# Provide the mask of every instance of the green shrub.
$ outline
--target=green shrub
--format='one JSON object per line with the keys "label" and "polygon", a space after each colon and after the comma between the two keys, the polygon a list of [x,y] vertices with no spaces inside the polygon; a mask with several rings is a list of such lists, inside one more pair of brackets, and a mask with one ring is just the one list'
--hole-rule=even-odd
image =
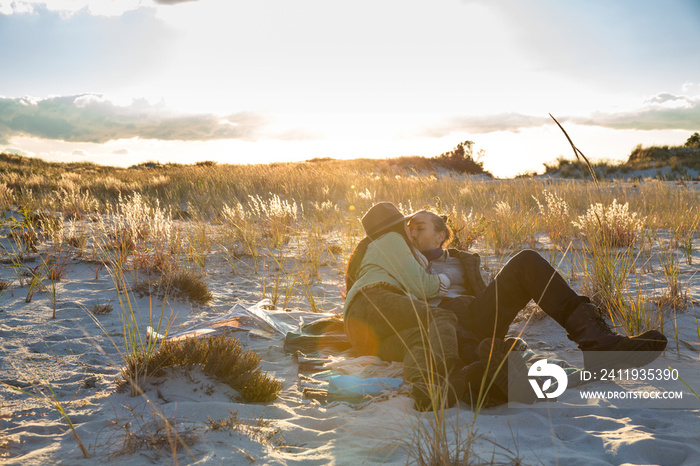
{"label": "green shrub", "polygon": [[125,387],[128,380],[133,380],[139,371],[155,376],[161,375],[166,367],[178,367],[191,368],[197,365],[201,366],[204,373],[213,376],[238,391],[245,400],[251,402],[269,402],[275,400],[282,387],[281,382],[261,371],[260,366],[261,356],[252,350],[244,351],[240,341],[227,335],[189,338],[180,340],[163,342],[159,349],[146,360],[137,352],[121,370],[120,387]]}
{"label": "green shrub", "polygon": [[150,295],[154,294],[162,297],[169,295],[182,299],[186,299],[195,304],[202,305],[211,301],[213,297],[206,283],[198,272],[192,270],[180,269],[173,270],[164,272],[157,280],[146,280],[135,283],[132,288],[134,292],[140,295]]}
{"label": "green shrub", "polygon": [[[463,173],[478,174],[487,173],[483,168],[483,162],[474,159],[473,154],[474,141],[464,141],[456,146],[453,150],[446,152],[435,158],[437,165],[452,170]],[[484,155],[481,151],[479,155]]]}

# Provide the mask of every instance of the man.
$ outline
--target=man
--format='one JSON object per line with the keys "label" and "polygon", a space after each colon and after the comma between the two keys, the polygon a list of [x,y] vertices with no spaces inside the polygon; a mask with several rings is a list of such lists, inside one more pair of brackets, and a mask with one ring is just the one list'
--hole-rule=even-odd
{"label": "man", "polygon": [[[577,343],[583,354],[585,369],[593,371],[602,367],[638,367],[650,363],[664,350],[667,341],[664,335],[654,329],[637,336],[627,337],[615,333],[598,313],[595,305],[585,296],[578,295],[555,269],[536,251],[524,250],[515,255],[498,273],[492,282],[486,286],[479,272],[479,255],[453,249],[444,250],[453,236],[445,218],[429,211],[420,211],[411,217],[408,224],[413,245],[429,260],[426,266],[431,273],[447,275],[451,280],[446,296],[434,304],[454,312],[458,319],[459,355],[465,363],[484,362],[484,349],[480,347],[482,340],[492,338],[502,342],[515,317],[532,299],[546,313],[567,330],[569,339]],[[503,359],[503,345],[498,343],[499,355]],[[614,357],[602,352],[617,352]]]}

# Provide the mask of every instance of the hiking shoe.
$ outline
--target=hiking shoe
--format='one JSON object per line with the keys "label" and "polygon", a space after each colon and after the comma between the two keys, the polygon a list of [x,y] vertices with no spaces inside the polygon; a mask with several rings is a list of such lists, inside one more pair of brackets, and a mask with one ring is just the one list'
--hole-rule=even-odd
{"label": "hiking shoe", "polygon": [[[568,338],[576,343],[583,352],[584,366],[587,371],[594,371],[602,368],[617,369],[640,367],[650,363],[656,359],[666,347],[667,339],[663,334],[655,330],[650,330],[638,335],[630,337],[620,335],[613,331],[598,312],[595,305],[591,303],[585,303],[578,306],[567,319],[565,326]],[[617,352],[611,355],[604,352]]]}
{"label": "hiking shoe", "polygon": [[[492,384],[502,397],[509,401],[516,401],[528,404],[534,403],[537,399],[528,381],[528,369],[519,352],[515,353],[509,363],[508,356],[513,345],[499,339],[486,339],[481,342],[478,349],[481,364],[486,368],[487,379],[485,384]],[[509,387],[509,381],[513,383],[513,387]]]}

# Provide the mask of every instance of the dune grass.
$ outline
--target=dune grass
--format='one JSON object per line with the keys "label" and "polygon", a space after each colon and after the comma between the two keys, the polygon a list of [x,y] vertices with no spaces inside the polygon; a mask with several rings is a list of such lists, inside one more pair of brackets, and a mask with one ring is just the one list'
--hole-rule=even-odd
{"label": "dune grass", "polygon": [[[331,160],[246,166],[215,164],[175,165],[146,164],[126,169],[86,164],[58,164],[6,154],[0,157],[0,200],[13,212],[4,223],[16,246],[11,254],[19,269],[36,269],[25,261],[39,244],[53,244],[55,259],[48,259],[54,279],[63,274],[68,248],[89,260],[114,263],[136,275],[151,271],[162,274],[159,288],[192,293],[192,301],[204,304],[210,299],[202,279],[207,273],[208,261],[224,258],[232,274],[256,276],[265,295],[286,306],[293,303],[319,308],[315,294],[320,280],[319,269],[330,265],[341,272],[345,259],[363,233],[358,218],[377,200],[391,200],[408,212],[429,206],[447,213],[456,232],[455,245],[476,248],[488,255],[506,256],[526,247],[538,249],[549,258],[570,246],[571,277],[575,286],[600,297],[601,305],[617,300],[619,309],[644,308],[646,312],[658,312],[674,300],[659,301],[659,296],[683,297],[683,284],[678,273],[679,256],[690,266],[700,225],[700,191],[686,184],[671,184],[652,180],[635,182],[583,181],[524,178],[505,180],[474,178],[454,172],[420,171],[406,164],[366,160],[342,161]],[[651,263],[662,263],[668,289],[638,288]],[[70,220],[67,229],[59,226],[48,212],[57,212]],[[28,297],[39,287],[39,279],[31,279]],[[668,245],[664,240],[669,233],[675,240]],[[621,253],[627,247],[638,252]]]}

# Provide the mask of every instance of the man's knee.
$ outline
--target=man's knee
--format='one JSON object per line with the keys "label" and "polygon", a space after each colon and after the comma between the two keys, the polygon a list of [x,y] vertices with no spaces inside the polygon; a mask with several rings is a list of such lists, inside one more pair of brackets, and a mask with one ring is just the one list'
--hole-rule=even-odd
{"label": "man's knee", "polygon": [[433,321],[441,325],[453,327],[457,324],[458,319],[455,313],[451,310],[439,308],[432,308],[430,311],[430,315]]}
{"label": "man's knee", "polygon": [[511,260],[511,262],[524,265],[528,265],[542,261],[544,259],[537,251],[530,249],[525,249],[516,254]]}

